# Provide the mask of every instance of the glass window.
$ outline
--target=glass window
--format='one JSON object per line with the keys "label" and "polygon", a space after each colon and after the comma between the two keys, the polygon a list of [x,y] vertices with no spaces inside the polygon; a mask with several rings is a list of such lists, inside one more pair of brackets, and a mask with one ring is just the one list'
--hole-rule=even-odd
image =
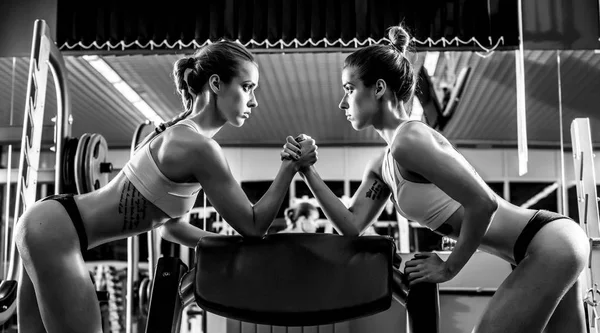
{"label": "glass window", "polygon": [[552,182],[512,182],[509,184],[510,192],[510,196],[509,201],[517,206],[521,206],[531,201],[533,203],[528,208],[535,209],[544,209],[555,212],[558,210],[557,201],[557,194],[556,189],[546,194],[543,193],[546,189],[554,183]]}

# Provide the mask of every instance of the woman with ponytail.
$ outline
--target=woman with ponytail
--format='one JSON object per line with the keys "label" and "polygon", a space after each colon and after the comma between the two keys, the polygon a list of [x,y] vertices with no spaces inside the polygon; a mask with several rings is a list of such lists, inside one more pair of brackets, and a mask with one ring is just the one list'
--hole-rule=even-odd
{"label": "woman with ponytail", "polygon": [[188,212],[194,205],[198,192],[202,189],[220,215],[242,236],[259,236],[265,234],[281,206],[290,182],[297,171],[316,162],[316,147],[312,139],[306,137],[295,161],[284,160],[269,189],[256,204],[252,204],[232,175],[222,150],[213,137],[225,124],[241,127],[258,104],[255,94],[259,79],[258,66],[253,57],[243,46],[233,42],[221,41],[202,47],[191,56],[180,59],[174,63],[173,74],[176,88],[182,99],[184,111],[172,120],[161,125],[145,139],[120,172],[105,186],[95,191],[79,195],[56,195],[45,198],[28,207],[15,227],[15,241],[24,266],[18,285],[18,330],[23,333],[36,332],[60,333],[69,332],[102,333],[100,308],[82,253],[101,244],[143,233],[161,227],[162,238],[192,247],[207,233],[191,225],[177,222],[178,218]]}
{"label": "woman with ponytail", "polygon": [[[578,224],[566,216],[543,210],[526,209],[512,204],[495,194],[461,155],[444,136],[421,121],[410,119],[404,107],[413,98],[416,82],[413,66],[407,55],[410,45],[410,35],[401,25],[389,29],[389,45],[372,45],[353,52],[345,60],[342,72],[342,84],[345,93],[339,105],[354,129],[359,131],[369,127],[373,127],[387,144],[381,156],[368,163],[360,186],[355,193],[348,209],[321,179],[314,166],[299,171],[315,196],[325,214],[340,233],[347,235],[359,235],[375,221],[390,198],[398,212],[409,220],[415,221],[439,234],[455,239],[457,243],[445,262],[436,253],[417,253],[404,267],[410,284],[423,283],[443,283],[455,277],[477,249],[490,253],[516,266],[496,291],[473,331],[486,333],[507,332],[585,332],[582,293],[578,279],[586,264],[590,250],[586,235]],[[294,159],[302,147],[294,138],[288,137],[281,157]]]}

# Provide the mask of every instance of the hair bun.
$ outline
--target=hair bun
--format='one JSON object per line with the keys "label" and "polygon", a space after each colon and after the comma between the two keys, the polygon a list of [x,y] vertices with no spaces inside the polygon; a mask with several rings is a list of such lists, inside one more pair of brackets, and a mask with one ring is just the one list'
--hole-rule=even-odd
{"label": "hair bun", "polygon": [[388,36],[392,45],[397,49],[403,54],[405,54],[410,43],[411,37],[404,27],[400,26],[394,26],[389,29]]}

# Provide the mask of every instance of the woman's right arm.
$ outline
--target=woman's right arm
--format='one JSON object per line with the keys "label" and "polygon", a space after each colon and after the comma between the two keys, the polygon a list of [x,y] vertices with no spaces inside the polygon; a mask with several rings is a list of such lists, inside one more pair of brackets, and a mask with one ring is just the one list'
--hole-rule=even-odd
{"label": "woman's right arm", "polygon": [[301,175],[318,201],[325,214],[340,234],[353,236],[360,235],[381,213],[387,200],[390,198],[390,191],[386,184],[380,179],[378,170],[382,169],[381,168],[382,157],[370,162],[364,172],[362,181],[358,189],[353,196],[349,208],[346,208],[339,198],[333,193],[320,177],[314,166],[305,169],[301,169]]}
{"label": "woman's right arm", "polygon": [[200,239],[206,236],[219,236],[219,234],[211,232],[205,231],[189,223],[183,222],[176,219],[168,221],[160,227],[158,228],[161,238],[174,243],[181,244],[188,247],[193,248],[195,247]]}
{"label": "woman's right arm", "polygon": [[278,212],[288,190],[290,182],[299,168],[311,166],[316,160],[316,147],[312,139],[302,143],[302,155],[298,161],[283,160],[278,172],[268,190],[256,204],[251,203],[238,182],[234,179],[221,148],[214,140],[204,138],[200,143],[194,145],[195,154],[194,163],[191,167],[194,171],[194,176],[201,185],[211,203],[224,220],[243,236],[261,236],[265,234]]}

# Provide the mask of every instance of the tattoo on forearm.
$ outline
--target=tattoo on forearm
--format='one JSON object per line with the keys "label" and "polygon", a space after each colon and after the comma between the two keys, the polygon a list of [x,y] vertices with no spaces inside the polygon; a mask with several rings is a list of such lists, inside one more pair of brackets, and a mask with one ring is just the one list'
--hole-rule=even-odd
{"label": "tattoo on forearm", "polygon": [[375,180],[372,185],[370,189],[366,192],[366,197],[371,199],[373,200],[377,200],[381,198],[385,195],[385,187],[379,181]]}
{"label": "tattoo on forearm", "polygon": [[130,182],[126,182],[123,187],[119,203],[118,211],[124,218],[122,231],[135,229],[139,225],[140,221],[145,218],[146,212],[147,201],[140,193]]}

